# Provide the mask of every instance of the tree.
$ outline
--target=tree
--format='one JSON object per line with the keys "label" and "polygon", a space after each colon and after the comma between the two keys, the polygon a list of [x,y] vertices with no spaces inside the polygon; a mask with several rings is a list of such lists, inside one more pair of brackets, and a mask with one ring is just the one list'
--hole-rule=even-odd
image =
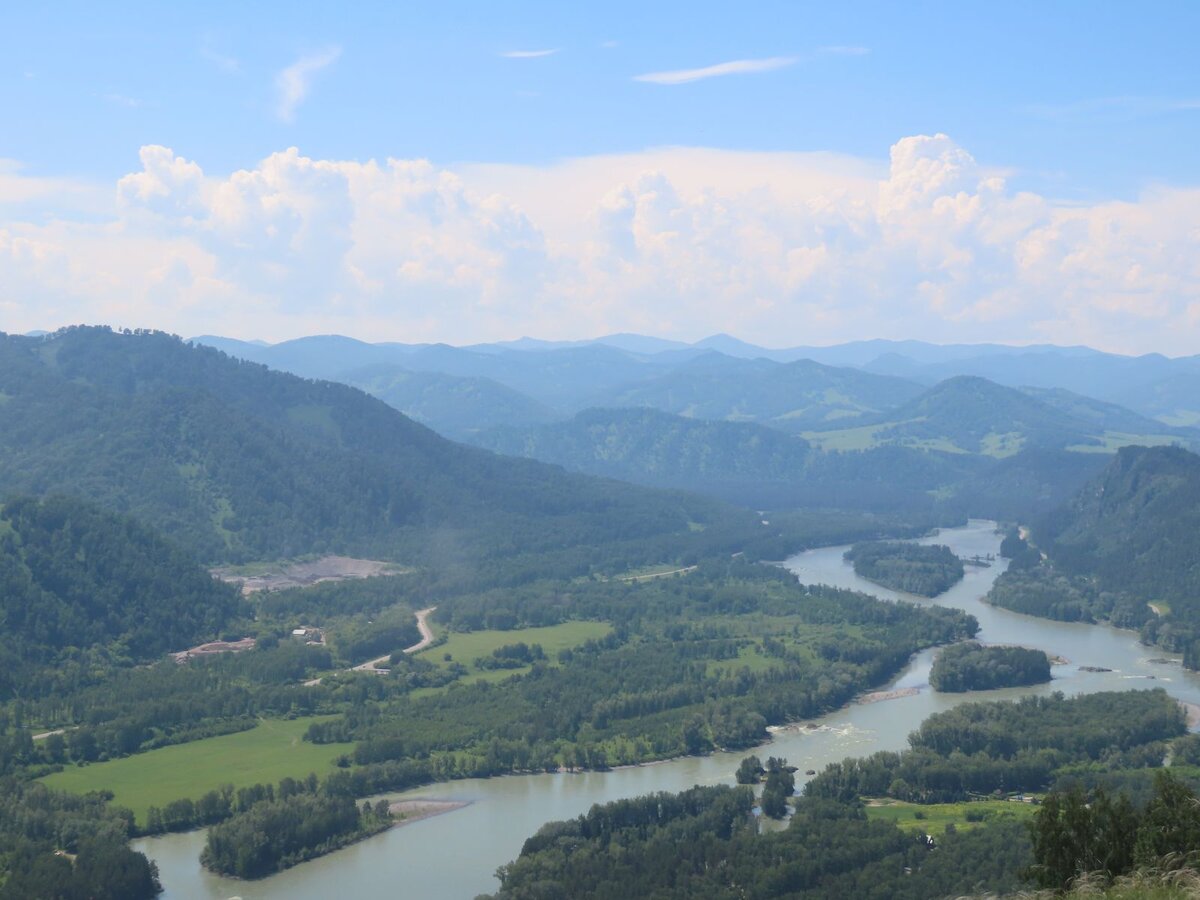
{"label": "tree", "polygon": [[760,760],[757,756],[752,755],[743,759],[739,765],[735,773],[735,778],[738,784],[746,785],[759,783],[765,771]]}

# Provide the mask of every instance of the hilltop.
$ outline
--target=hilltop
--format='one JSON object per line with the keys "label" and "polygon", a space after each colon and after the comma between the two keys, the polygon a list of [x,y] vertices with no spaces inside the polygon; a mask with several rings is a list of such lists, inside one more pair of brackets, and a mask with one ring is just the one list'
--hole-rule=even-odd
{"label": "hilltop", "polygon": [[103,328],[73,328],[45,337],[0,336],[0,491],[39,494],[56,491],[84,495],[111,509],[135,515],[209,562],[290,557],[313,552],[339,552],[399,559],[436,548],[448,560],[643,539],[651,535],[682,534],[732,513],[709,501],[589,478],[531,461],[508,459],[449,441],[374,398],[349,386],[288,375],[159,333],[119,333]]}

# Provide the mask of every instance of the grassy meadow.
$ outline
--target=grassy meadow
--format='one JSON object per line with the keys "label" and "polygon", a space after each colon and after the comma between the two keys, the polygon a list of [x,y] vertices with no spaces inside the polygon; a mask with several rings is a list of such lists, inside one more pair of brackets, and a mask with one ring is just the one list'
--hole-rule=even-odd
{"label": "grassy meadow", "polygon": [[303,777],[314,771],[323,777],[331,768],[333,759],[349,750],[350,744],[317,745],[301,740],[310,723],[322,717],[304,717],[291,720],[262,720],[258,726],[247,731],[162,748],[129,757],[82,766],[71,766],[42,780],[51,788],[79,793],[101,790],[112,790],[115,804],[132,809],[140,823],[145,823],[148,808],[184,798],[195,799],[227,783],[239,788],[257,783],[274,783],[285,777]]}

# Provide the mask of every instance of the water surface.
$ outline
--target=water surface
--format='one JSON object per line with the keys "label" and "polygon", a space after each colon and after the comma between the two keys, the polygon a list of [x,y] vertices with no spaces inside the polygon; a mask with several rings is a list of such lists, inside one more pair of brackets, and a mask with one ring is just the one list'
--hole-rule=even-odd
{"label": "water surface", "polygon": [[[211,875],[197,861],[205,839],[202,831],[138,841],[133,845],[157,861],[168,899],[221,898],[316,900],[333,897],[360,898],[375,895],[411,900],[470,898],[496,890],[495,868],[516,857],[525,838],[546,822],[580,815],[592,805],[660,790],[676,792],[698,784],[734,783],[732,775],[744,752],[683,759],[608,772],[500,777],[449,782],[390,796],[468,801],[469,807],[404,826],[261,881],[243,882]],[[783,563],[803,581],[861,590],[879,597],[961,608],[976,616],[981,626],[979,640],[1038,648],[1068,661],[1053,668],[1053,683],[1037,687],[962,694],[936,694],[927,685],[934,651],[920,652],[886,689],[919,688],[917,694],[842,709],[815,720],[779,730],[757,753],[785,757],[803,772],[849,756],[904,748],[908,733],[931,714],[974,699],[999,699],[1058,691],[1069,694],[1162,686],[1179,699],[1200,704],[1200,675],[1183,671],[1178,657],[1138,643],[1136,633],[1103,626],[1052,622],[988,606],[980,601],[1006,564],[999,559],[989,568],[968,567],[964,580],[932,601],[895,592],[859,578],[842,558],[842,545],[800,553]],[[997,555],[1000,541],[993,522],[975,520],[925,539],[921,543],[945,543],[962,557]],[[1080,665],[1114,669],[1106,673],[1081,672]]]}

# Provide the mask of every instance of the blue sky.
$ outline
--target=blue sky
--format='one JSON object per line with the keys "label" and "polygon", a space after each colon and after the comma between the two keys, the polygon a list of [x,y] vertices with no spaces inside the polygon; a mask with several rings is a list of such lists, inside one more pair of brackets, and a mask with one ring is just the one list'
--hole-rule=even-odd
{"label": "blue sky", "polygon": [[[836,313],[862,301],[863,284],[840,296],[832,276],[794,308],[798,277],[730,280],[729,292],[695,301],[703,316],[689,316],[688,283],[661,272],[604,285],[604,314],[597,313],[594,273],[561,274],[565,259],[576,267],[594,242],[532,213],[550,187],[530,186],[551,170],[584,160],[625,159],[659,148],[707,148],[728,153],[682,188],[676,160],[657,159],[646,171],[589,169],[597,193],[569,217],[592,220],[614,190],[630,189],[633,229],[644,222],[637,179],[664,174],[696,236],[696,198],[711,195],[740,210],[752,191],[727,184],[736,169],[760,165],[762,154],[831,154],[849,166],[886,175],[891,148],[907,137],[946,135],[971,158],[972,175],[955,168],[955,191],[973,196],[986,175],[1002,177],[1009,202],[1029,193],[1054,206],[1023,223],[1025,237],[1071,207],[1144,202],[1148,194],[1191,190],[1200,184],[1200,68],[1193,45],[1200,30],[1200,3],[1033,3],[715,4],[641,3],[590,4],[290,4],[30,4],[6,9],[0,36],[0,173],[0,222],[15,260],[17,239],[55,250],[79,277],[89,261],[83,222],[138,236],[138,252],[176,254],[162,262],[193,288],[172,303],[170,287],[129,286],[126,293],[158,298],[125,307],[163,327],[185,328],[210,310],[216,325],[283,336],[306,328],[396,325],[395,334],[451,339],[472,294],[492,320],[463,339],[517,336],[511,331],[635,327],[673,331],[722,327],[762,339],[772,313],[737,328],[748,299],[777,314],[785,306],[820,339],[841,340],[854,319]],[[530,279],[511,281],[514,266],[528,275],[529,259],[487,262],[513,283],[466,287],[421,270],[421,290],[366,274],[355,289],[330,280],[329,295],[299,302],[239,272],[214,236],[214,206],[190,217],[207,223],[189,258],[179,220],[129,223],[130,203],[111,209],[119,179],[143,171],[146,146],[161,146],[198,166],[212,194],[218,182],[295,146],[303,159],[345,163],[421,159],[459,179],[479,203],[498,191],[537,235],[520,245],[554,261]],[[1173,319],[1172,348],[1182,352],[1196,332],[1192,270],[1150,271],[1186,257],[1187,243],[1165,258],[1125,260],[1143,281],[1138,338],[1119,320],[1087,337],[1103,344],[1151,347],[1157,333],[1142,318]],[[1063,339],[1087,317],[1079,306],[1042,320],[965,315],[936,292],[907,310],[889,295],[887,327],[928,332],[925,316],[939,316],[935,334],[966,339]],[[107,316],[123,309],[74,278],[48,285],[34,271],[6,269],[0,255],[0,312],[15,328],[31,319],[30,293],[54,316]],[[676,295],[658,318],[619,310],[623,290],[635,308],[656,292]],[[810,223],[777,258],[819,250]],[[353,215],[340,225],[314,218],[306,228],[363,223],[361,198],[383,189],[358,186]],[[758,208],[742,236],[787,213]],[[380,285],[396,312],[364,299],[365,284]],[[996,293],[994,268],[973,279],[971,290]],[[807,158],[794,163],[798,179],[829,172]],[[331,266],[362,272],[350,249]],[[396,244],[408,247],[414,225],[408,216]],[[644,227],[636,265],[649,266]],[[911,295],[929,282],[907,272]],[[255,296],[255,315],[231,316]],[[1063,252],[1066,263],[1103,248]],[[179,186],[139,192],[139,203]],[[1029,248],[1004,250],[1025,265]],[[240,297],[222,311],[212,297]],[[206,277],[210,300],[193,286]],[[1096,311],[1121,303],[1098,297]],[[571,319],[570,299],[587,315]]]}
{"label": "blue sky", "polygon": [[[141,144],[164,144],[223,171],[243,166],[287,145],[321,158],[423,157],[444,163],[463,161],[532,162],[666,145],[692,145],[757,150],[824,150],[878,157],[899,135],[946,131],[984,161],[1015,168],[1034,185],[1072,195],[1128,195],[1149,181],[1194,183],[1200,134],[1200,65],[1195,56],[1200,4],[1036,3],[716,4],[640,3],[588,4],[352,4],[348,13],[330,4],[117,4],[11,5],[0,40],[5,118],[0,154],[43,172],[115,177],[128,170]],[[762,75],[715,78],[672,87],[633,81],[638,74],[773,57],[799,59],[792,66]],[[312,77],[311,91],[290,123],[277,118],[276,74],[297,59],[340,48],[338,60]],[[550,49],[550,56],[512,59],[504,52]]]}

